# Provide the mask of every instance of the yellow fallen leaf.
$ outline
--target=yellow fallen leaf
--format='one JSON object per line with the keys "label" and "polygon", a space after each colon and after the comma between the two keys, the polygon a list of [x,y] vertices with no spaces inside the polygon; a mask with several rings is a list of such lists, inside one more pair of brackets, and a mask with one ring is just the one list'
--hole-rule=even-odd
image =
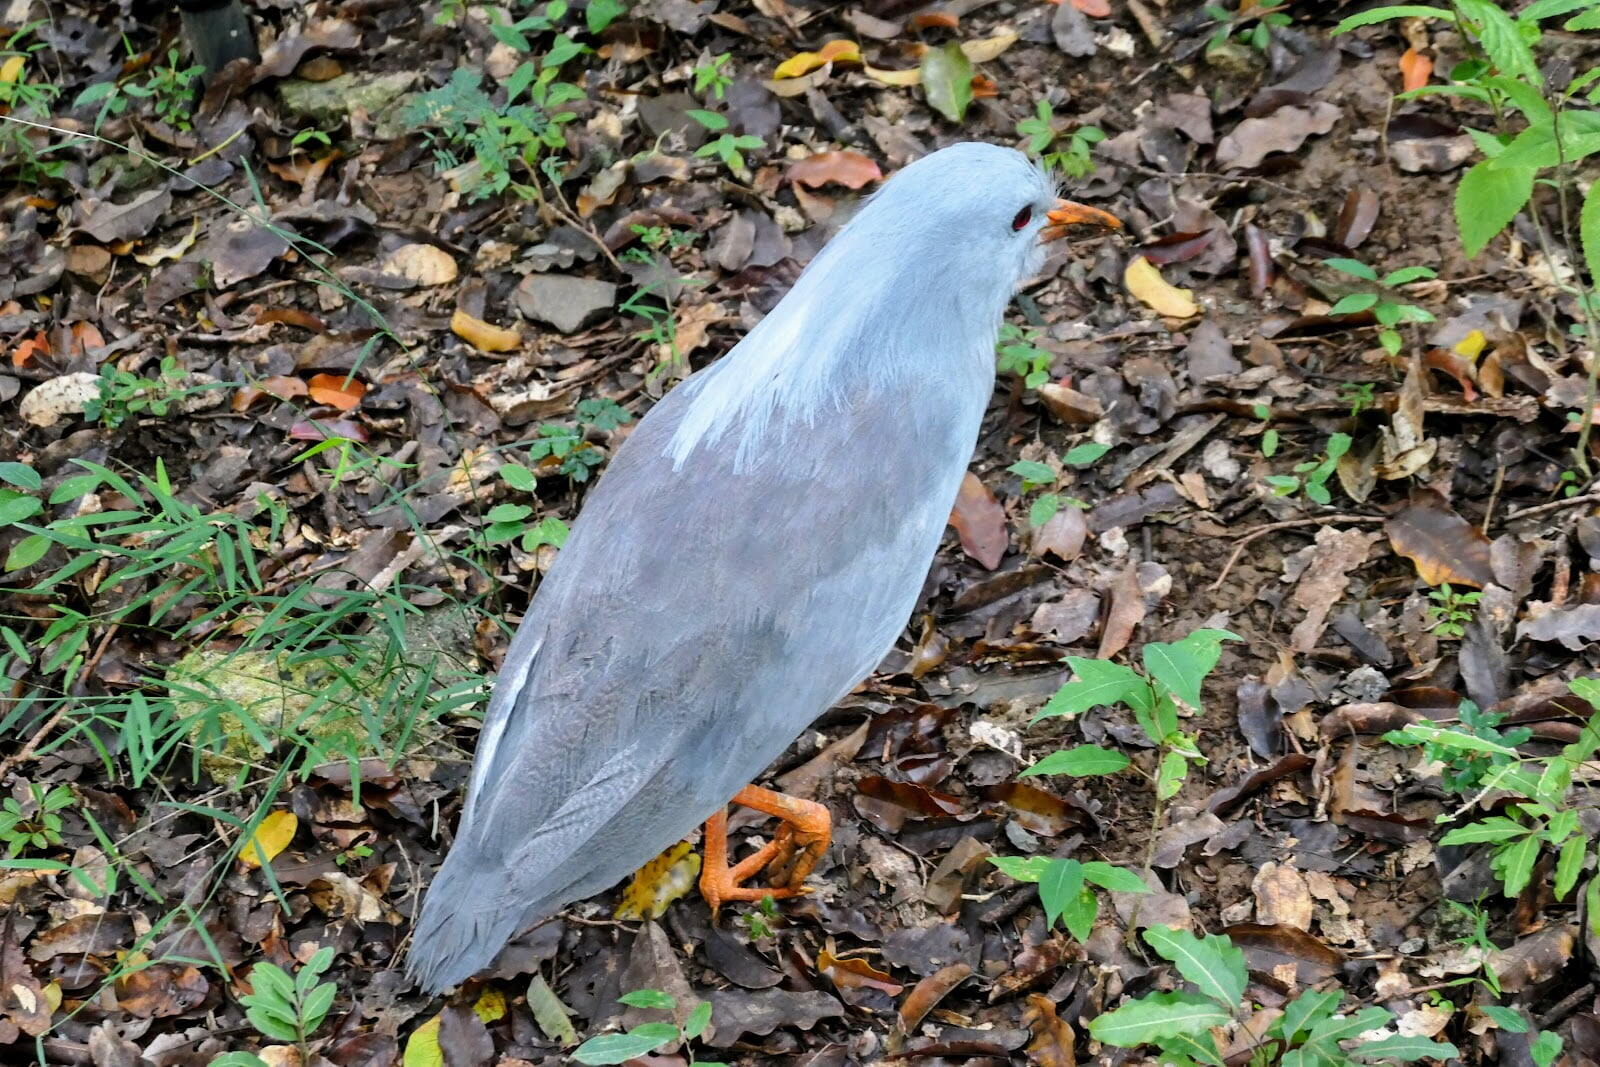
{"label": "yellow fallen leaf", "polygon": [[1005,52],[1019,39],[1015,32],[1003,32],[989,38],[963,42],[960,47],[969,60],[975,63],[989,62]]}
{"label": "yellow fallen leaf", "polygon": [[701,867],[701,859],[688,842],[679,842],[647,863],[633,875],[614,913],[616,919],[653,919],[662,915],[670,904],[686,895],[693,887]]}
{"label": "yellow fallen leaf", "polygon": [[828,63],[844,61],[849,62],[861,62],[859,46],[854,42],[843,38],[825,43],[817,52],[800,52],[779,64],[774,71],[773,79],[778,80],[802,76]]}
{"label": "yellow fallen leaf", "polygon": [[1129,293],[1164,317],[1187,318],[1199,314],[1199,308],[1190,290],[1178,288],[1167,282],[1155,267],[1144,256],[1136,256],[1127,266],[1124,277],[1124,284]]}
{"label": "yellow fallen leaf", "polygon": [[12,55],[0,67],[0,83],[14,83],[18,81],[27,58],[23,55]]}
{"label": "yellow fallen leaf", "polygon": [[504,994],[493,986],[484,989],[474,1004],[474,1011],[482,1022],[487,1023],[495,1022],[505,1016],[507,1009],[507,1004]]}
{"label": "yellow fallen leaf", "polygon": [[436,1015],[415,1030],[407,1040],[402,1059],[402,1067],[444,1067],[444,1057],[439,1042],[441,1019],[440,1015]]}
{"label": "yellow fallen leaf", "polygon": [[169,260],[176,261],[195,243],[198,235],[200,217],[196,216],[188,234],[169,246],[158,246],[146,252],[134,254],[133,258],[142,265],[155,266]]}
{"label": "yellow fallen leaf", "polygon": [[801,95],[811,89],[817,88],[829,79],[832,69],[831,65],[826,64],[802,76],[765,80],[761,84],[776,96],[788,98]]}
{"label": "yellow fallen leaf", "polygon": [[864,65],[863,70],[872,79],[882,84],[900,87],[913,87],[919,85],[921,81],[921,72],[920,67],[906,70],[892,70],[873,67],[869,65]]}
{"label": "yellow fallen leaf", "polygon": [[247,868],[256,869],[270,862],[287,847],[297,831],[298,820],[294,813],[287,811],[273,811],[264,817],[250,840],[240,852],[239,860]]}
{"label": "yellow fallen leaf", "polygon": [[382,268],[383,272],[405,278],[423,286],[447,284],[457,279],[458,271],[455,259],[442,249],[428,243],[409,243],[399,247],[387,257]]}
{"label": "yellow fallen leaf", "polygon": [[1475,328],[1452,347],[1453,352],[1469,361],[1475,361],[1486,345],[1486,338],[1484,332]]}
{"label": "yellow fallen leaf", "polygon": [[475,347],[487,352],[497,352],[513,350],[521,345],[521,335],[517,330],[498,327],[458,310],[452,315],[451,330]]}

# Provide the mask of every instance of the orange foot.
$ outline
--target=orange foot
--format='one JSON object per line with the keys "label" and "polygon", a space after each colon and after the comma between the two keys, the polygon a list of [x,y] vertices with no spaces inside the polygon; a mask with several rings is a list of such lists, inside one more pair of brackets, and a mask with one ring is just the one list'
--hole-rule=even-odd
{"label": "orange foot", "polygon": [[[723,903],[734,901],[756,901],[768,896],[780,899],[806,893],[803,883],[826,849],[831,839],[831,816],[824,805],[748,785],[732,798],[732,802],[783,819],[774,839],[753,854],[730,868],[727,861],[727,811],[721,809],[705,824],[702,871],[699,884],[702,897],[708,902],[714,916]],[[780,884],[772,886],[745,886],[741,884],[769,865],[788,872]]]}

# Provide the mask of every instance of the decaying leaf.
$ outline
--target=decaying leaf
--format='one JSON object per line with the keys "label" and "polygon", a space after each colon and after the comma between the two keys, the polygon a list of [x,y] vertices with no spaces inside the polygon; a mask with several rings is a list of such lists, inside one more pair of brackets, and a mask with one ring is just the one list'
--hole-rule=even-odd
{"label": "decaying leaf", "polygon": [[1124,274],[1124,284],[1129,293],[1162,316],[1173,318],[1188,318],[1199,314],[1199,307],[1190,290],[1178,288],[1165,281],[1155,266],[1143,256],[1135,256],[1129,263]]}
{"label": "decaying leaf", "polygon": [[1315,550],[1295,589],[1294,600],[1307,613],[1291,634],[1290,647],[1295,652],[1308,652],[1316,646],[1326,624],[1327,615],[1343,597],[1350,573],[1366,562],[1379,535],[1354,529],[1343,530],[1325,526],[1317,531]]}
{"label": "decaying leaf", "polygon": [[649,861],[632,876],[614,913],[614,918],[621,920],[653,919],[660,917],[673,902],[686,896],[693,888],[701,868],[702,859],[689,842],[679,842]]}
{"label": "decaying leaf", "polygon": [[815,188],[831,183],[843,185],[851,189],[859,189],[872,182],[882,180],[883,175],[877,164],[859,152],[844,150],[818,153],[790,165],[788,175],[792,182]]}
{"label": "decaying leaf", "polygon": [[1023,1012],[1022,1021],[1032,1031],[1032,1039],[1027,1047],[1030,1062],[1038,1067],[1075,1067],[1075,1036],[1071,1026],[1057,1015],[1055,1003],[1047,997],[1039,994],[1030,994],[1027,998],[1028,1008]]}
{"label": "decaying leaf", "polygon": [[98,375],[87,372],[77,372],[49,379],[34,388],[20,402],[19,413],[25,421],[35,426],[44,427],[52,426],[64,416],[82,414],[88,403],[99,396],[101,379]]}
{"label": "decaying leaf", "polygon": [[842,991],[866,988],[879,990],[891,996],[898,996],[903,989],[902,985],[894,981],[890,974],[872,967],[867,961],[859,958],[842,958],[835,956],[829,948],[824,948],[818,952],[816,964],[818,972],[829,978],[836,988]]}
{"label": "decaying leaf", "polygon": [[255,869],[269,863],[289,845],[298,829],[298,817],[291,811],[274,811],[268,813],[261,821],[252,837],[239,854],[239,863],[248,868]]}
{"label": "decaying leaf", "polygon": [[984,483],[973,472],[968,472],[963,481],[950,520],[958,534],[964,551],[988,570],[994,570],[999,564],[1009,544],[1009,534],[1004,510]]}
{"label": "decaying leaf", "polygon": [[1490,557],[1490,541],[1478,528],[1453,511],[1435,490],[1420,489],[1413,492],[1409,503],[1385,524],[1385,531],[1395,552],[1412,560],[1422,581],[1432,587],[1443,583],[1481,588],[1495,580]]}
{"label": "decaying leaf", "polygon": [[511,351],[521,346],[522,338],[518,330],[495,326],[458,309],[454,313],[451,320],[451,329],[455,334],[482,351],[491,352]]}
{"label": "decaying leaf", "polygon": [[307,391],[310,398],[318,403],[330,405],[345,413],[357,407],[366,391],[366,385],[358,379],[340,374],[325,374],[314,375],[307,384]]}
{"label": "decaying leaf", "polygon": [[455,258],[435,245],[423,243],[410,243],[401,246],[393,251],[384,262],[382,269],[384,273],[400,276],[421,286],[430,286],[447,284],[457,279],[458,270]]}
{"label": "decaying leaf", "polygon": [[845,39],[837,39],[825,43],[817,52],[800,52],[779,64],[773,72],[773,80],[797,78],[830,63],[849,62],[861,62],[860,46],[855,42]]}

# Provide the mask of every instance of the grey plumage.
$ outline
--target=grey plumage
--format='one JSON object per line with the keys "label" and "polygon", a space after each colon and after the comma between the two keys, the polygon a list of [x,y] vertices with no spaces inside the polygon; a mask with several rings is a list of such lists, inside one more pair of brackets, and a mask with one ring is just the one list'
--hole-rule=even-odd
{"label": "grey plumage", "polygon": [[[1054,196],[1045,176],[1016,151],[968,143],[933,154],[901,171],[816,258],[785,300],[728,355],[666,395],[634,429],[593,491],[522,623],[495,686],[457,839],[428,892],[407,966],[424,989],[439,991],[484,968],[509,937],[568,903],[606,889],[692,830],[766,767],[812,721],[879,665],[912,612],[973,449],[993,379],[993,345],[999,319],[1018,281],[1039,264],[1038,232]],[[1023,206],[1038,212],[1021,232],[1012,226]]]}

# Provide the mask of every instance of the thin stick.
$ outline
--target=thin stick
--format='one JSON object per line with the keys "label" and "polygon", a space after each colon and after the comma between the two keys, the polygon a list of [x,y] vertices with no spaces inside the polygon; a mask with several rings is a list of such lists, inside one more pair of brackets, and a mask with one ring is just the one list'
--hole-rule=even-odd
{"label": "thin stick", "polygon": [[1278,530],[1313,525],[1341,522],[1373,523],[1387,521],[1386,517],[1348,514],[1338,514],[1324,517],[1290,520],[1266,524],[1258,527],[1241,537],[1216,581],[1206,588],[1211,592],[1219,589],[1249,543],[1266,534]]}
{"label": "thin stick", "polygon": [[1600,503],[1600,492],[1593,492],[1575,496],[1525,508],[1508,514],[1502,523],[1508,523],[1573,506],[1578,506],[1593,503]]}

